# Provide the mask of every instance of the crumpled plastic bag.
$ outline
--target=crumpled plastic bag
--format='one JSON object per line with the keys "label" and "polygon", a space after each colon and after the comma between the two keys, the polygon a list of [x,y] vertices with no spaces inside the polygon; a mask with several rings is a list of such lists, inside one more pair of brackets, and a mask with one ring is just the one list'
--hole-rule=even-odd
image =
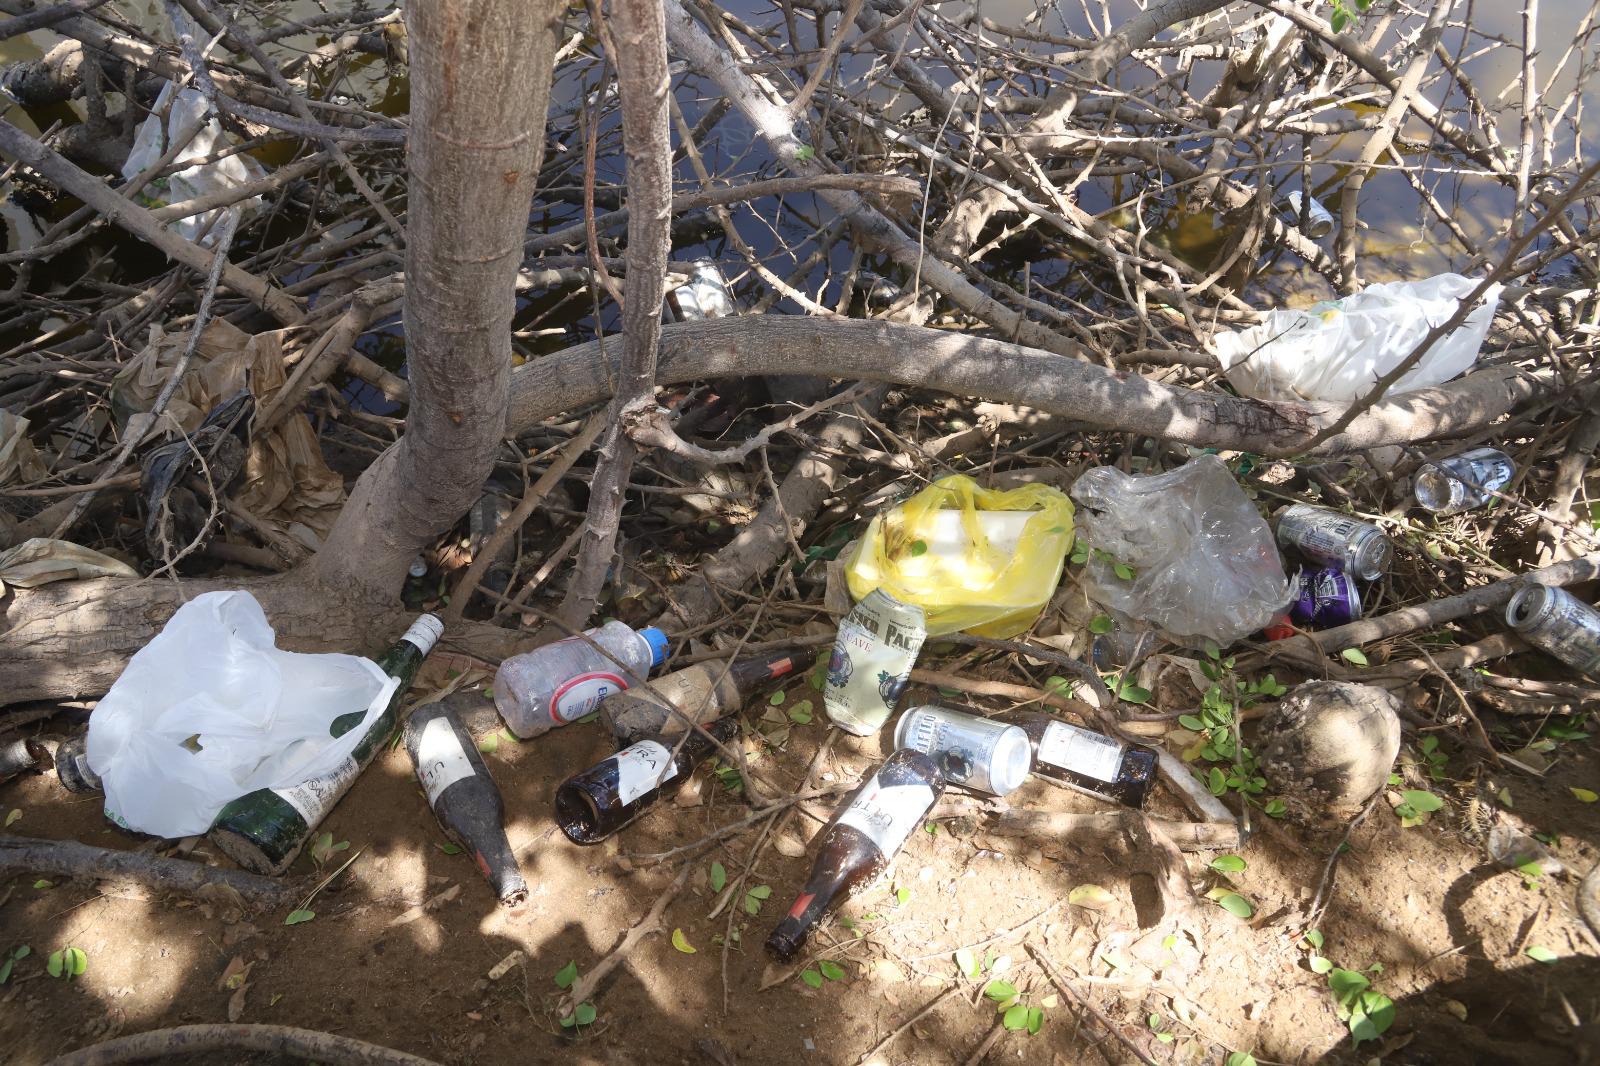
{"label": "crumpled plastic bag", "polygon": [[[1393,370],[1417,347],[1432,327],[1449,319],[1478,282],[1449,272],[1420,281],[1378,283],[1342,300],[1319,303],[1308,309],[1271,311],[1262,322],[1244,331],[1219,333],[1215,338],[1216,353],[1230,383],[1243,394],[1260,400],[1354,402],[1371,392],[1379,378]],[[1397,381],[1391,391],[1397,392],[1437,385],[1459,376],[1473,365],[1491,326],[1501,287],[1493,285],[1460,326],[1435,342],[1420,362]]]}
{"label": "crumpled plastic bag", "polygon": [[[224,804],[259,788],[288,788],[338,769],[383,711],[398,684],[370,660],[348,654],[302,654],[277,650],[274,633],[258,602],[247,591],[205,593],[180,607],[161,632],[133,658],[90,717],[87,744],[89,766],[104,782],[107,816],[133,830],[171,839],[207,832]],[[328,734],[333,719],[365,707],[364,721],[335,739]]]}
{"label": "crumpled plastic bag", "polygon": [[[1209,639],[1222,647],[1266,626],[1289,603],[1290,589],[1271,530],[1220,458],[1204,454],[1165,474],[1133,477],[1109,466],[1087,470],[1072,487],[1082,537],[1091,549],[1084,576],[1090,597],[1124,618],[1151,623],[1180,645],[1202,648]],[[1117,576],[1117,566],[1133,569],[1132,579]]]}
{"label": "crumpled plastic bag", "polygon": [[[345,500],[344,480],[327,466],[313,429],[303,412],[295,411],[266,431],[253,434],[243,477],[232,498],[252,513],[313,549],[330,529]],[[284,330],[250,335],[222,320],[213,319],[200,339],[193,360],[153,430],[175,439],[177,427],[192,435],[216,405],[247,387],[255,397],[258,411],[266,408],[288,380],[284,370]],[[187,343],[188,331],[170,334],[153,325],[148,344],[112,379],[111,408],[118,425],[125,428],[132,418],[150,409]]]}
{"label": "crumpled plastic bag", "polygon": [[[136,131],[132,149],[120,173],[129,180],[158,161],[186,127],[207,115],[210,106],[202,93],[190,88],[179,89],[173,101],[174,84],[169,82],[161,89],[150,114]],[[232,189],[266,177],[262,164],[241,152],[185,169],[147,184],[138,198],[145,207],[163,207],[219,191]],[[260,208],[260,196],[175,221],[170,227],[185,239],[211,246],[217,227],[212,224],[225,209],[248,213]],[[206,159],[231,145],[217,118],[211,117],[173,161],[180,164]],[[170,100],[172,105],[164,127],[159,116]]]}
{"label": "crumpled plastic bag", "polygon": [[23,482],[38,480],[47,476],[48,471],[27,433],[30,420],[0,408],[0,486],[15,480]]}
{"label": "crumpled plastic bag", "polygon": [[71,542],[47,538],[32,538],[20,544],[0,552],[0,594],[8,585],[23,588],[31,588],[54,581],[112,576],[138,578],[138,572],[133,567],[115,558]]}
{"label": "crumpled plastic bag", "polygon": [[[923,608],[928,635],[965,631],[1003,639],[1024,631],[1035,620],[1059,584],[1066,552],[1072,540],[1072,505],[1063,492],[1041,484],[1003,491],[983,489],[968,476],[954,475],[936,481],[897,506],[875,516],[845,560],[845,575],[851,594],[858,602],[878,587],[897,600]],[[1012,512],[1010,516],[994,517],[992,512]],[[1026,518],[1015,512],[1033,512]]]}

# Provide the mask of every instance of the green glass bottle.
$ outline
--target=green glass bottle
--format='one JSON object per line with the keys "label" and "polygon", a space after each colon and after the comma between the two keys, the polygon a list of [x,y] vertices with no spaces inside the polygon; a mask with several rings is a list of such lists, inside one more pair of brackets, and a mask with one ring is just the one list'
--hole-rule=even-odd
{"label": "green glass bottle", "polygon": [[[287,789],[258,789],[223,806],[208,838],[243,868],[261,874],[280,875],[293,861],[316,828],[394,732],[406,691],[443,630],[443,623],[432,614],[421,614],[400,640],[375,661],[385,674],[399,681],[387,705],[343,764],[331,772]],[[366,708],[335,717],[329,733],[336,738],[357,727],[366,716]]]}

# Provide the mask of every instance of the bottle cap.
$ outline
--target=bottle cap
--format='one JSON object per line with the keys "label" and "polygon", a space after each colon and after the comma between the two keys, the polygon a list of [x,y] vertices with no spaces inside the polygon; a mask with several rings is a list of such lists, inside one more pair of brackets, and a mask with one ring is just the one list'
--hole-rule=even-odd
{"label": "bottle cap", "polygon": [[645,640],[652,653],[652,668],[662,665],[669,654],[670,646],[667,636],[661,629],[654,627],[646,627],[637,632]]}

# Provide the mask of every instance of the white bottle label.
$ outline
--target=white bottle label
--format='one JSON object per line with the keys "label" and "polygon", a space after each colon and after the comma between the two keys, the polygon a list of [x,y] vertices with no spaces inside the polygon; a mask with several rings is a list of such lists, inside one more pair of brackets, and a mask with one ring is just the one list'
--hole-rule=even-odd
{"label": "white bottle label", "polygon": [[880,786],[875,779],[839,818],[838,824],[849,826],[861,832],[876,844],[886,857],[894,855],[905,842],[934,802],[933,789],[926,784],[911,784]]}
{"label": "white bottle label", "polygon": [[360,766],[354,758],[347,758],[330,773],[306,781],[291,788],[274,790],[296,810],[304,819],[308,827],[316,827],[342,796],[360,773]]}
{"label": "white bottle label", "polygon": [[411,643],[425,655],[430,652],[442,634],[444,628],[442,621],[432,614],[423,614],[417,618],[403,635],[401,639]]}
{"label": "white bottle label", "polygon": [[625,748],[614,756],[617,766],[617,791],[620,803],[626,805],[660,785],[677,777],[677,767],[666,747],[656,741],[644,740]]}
{"label": "white bottle label", "polygon": [[434,806],[442,792],[456,781],[473,776],[475,772],[471,762],[448,719],[441,717],[429,721],[423,729],[418,742],[416,758],[417,772],[425,790],[430,807]]}
{"label": "white bottle label", "polygon": [[566,724],[593,712],[601,701],[615,692],[626,690],[629,686],[620,675],[604,671],[594,671],[574,676],[557,689],[551,702],[551,715],[557,724]]}
{"label": "white bottle label", "polygon": [[1104,782],[1114,782],[1121,763],[1122,744],[1103,736],[1062,722],[1052,722],[1047,725],[1038,745],[1038,758],[1042,761],[1089,776]]}

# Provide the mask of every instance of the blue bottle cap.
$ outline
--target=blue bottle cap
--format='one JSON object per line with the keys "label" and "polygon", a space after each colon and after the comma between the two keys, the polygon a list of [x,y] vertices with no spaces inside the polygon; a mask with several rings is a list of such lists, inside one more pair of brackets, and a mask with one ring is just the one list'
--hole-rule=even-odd
{"label": "blue bottle cap", "polygon": [[644,639],[651,650],[652,656],[652,667],[657,667],[663,664],[669,653],[670,648],[667,636],[661,629],[654,627],[647,627],[639,630],[638,634]]}

